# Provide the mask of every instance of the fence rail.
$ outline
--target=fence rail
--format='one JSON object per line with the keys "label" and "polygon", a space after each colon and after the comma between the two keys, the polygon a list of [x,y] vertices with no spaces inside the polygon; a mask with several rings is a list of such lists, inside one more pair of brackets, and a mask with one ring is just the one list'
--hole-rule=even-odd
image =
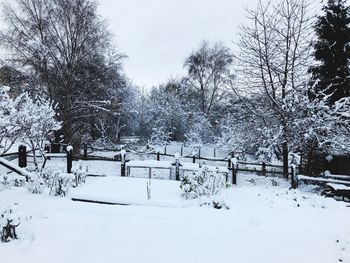
{"label": "fence rail", "polygon": [[[260,175],[283,175],[283,165],[270,164],[262,162],[256,162],[238,161],[238,167],[237,171],[245,173],[256,173]],[[116,155],[113,157],[107,157],[92,155],[91,154],[85,155],[82,154],[74,157],[75,160],[103,161],[121,162],[121,159],[119,157],[121,151],[115,151]],[[186,155],[188,156],[181,156],[180,159],[191,159],[193,163],[197,161],[208,161],[218,163],[227,163],[227,167],[230,168],[231,167],[229,158],[208,158],[204,157],[194,156]],[[148,155],[155,156],[154,160],[155,159],[159,161],[161,156],[175,158],[175,156],[171,154],[160,153],[150,152],[138,152],[129,150],[128,153],[132,153],[138,155]],[[65,158],[68,156],[64,153],[47,153],[47,159],[56,158]],[[18,157],[18,153],[10,153],[0,156],[10,161],[14,160]],[[158,167],[156,166],[152,169],[166,169],[163,167]],[[27,157],[34,157],[30,154],[30,151],[27,152]],[[128,175],[131,169],[128,166]],[[39,154],[37,157],[38,158],[42,157]],[[221,164],[217,166],[225,166]],[[148,167],[141,167],[144,168],[150,168]]]}
{"label": "fence rail", "polygon": [[[151,179],[152,177],[152,170],[156,169],[161,170],[169,170],[169,179],[171,180],[176,178],[173,178],[173,174],[175,174],[175,170],[176,168],[172,166],[167,167],[163,166],[152,166],[132,165],[127,165],[127,171],[126,176],[131,177],[131,169],[148,169],[148,178]],[[198,171],[198,169],[182,168],[180,168],[180,172],[182,172],[182,176],[186,175],[185,174],[185,172],[193,172]],[[223,174],[225,177],[227,181],[228,179],[228,171],[226,172],[222,171],[218,171],[218,173]]]}

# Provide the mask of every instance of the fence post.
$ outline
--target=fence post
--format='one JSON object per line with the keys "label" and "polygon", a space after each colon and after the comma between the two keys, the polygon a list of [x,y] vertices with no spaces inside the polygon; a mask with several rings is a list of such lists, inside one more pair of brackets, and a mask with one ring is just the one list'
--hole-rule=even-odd
{"label": "fence post", "polygon": [[50,145],[49,144],[45,144],[44,149],[45,152],[48,153],[50,152]]}
{"label": "fence post", "polygon": [[157,155],[157,161],[160,161],[160,152],[158,150]]}
{"label": "fence post", "polygon": [[195,163],[196,158],[194,154],[192,158],[193,163]]}
{"label": "fence post", "polygon": [[214,158],[216,158],[216,148],[214,146]]}
{"label": "fence post", "polygon": [[201,157],[201,146],[199,146],[199,152],[198,150],[199,160]]}
{"label": "fence post", "polygon": [[67,155],[67,173],[72,173],[72,169],[73,153],[73,147],[69,145],[69,146],[66,147]]}
{"label": "fence post", "polygon": [[20,145],[18,148],[18,166],[22,168],[27,166],[27,155],[26,146],[24,145]]}
{"label": "fence post", "polygon": [[165,144],[165,148],[164,153],[166,156],[167,152],[167,141]]}
{"label": "fence post", "polygon": [[232,172],[232,183],[233,185],[237,185],[236,171],[234,167],[231,168]]}
{"label": "fence post", "polygon": [[84,147],[84,151],[83,149],[84,153],[84,156],[86,159],[87,155],[87,145],[85,142]]}
{"label": "fence post", "polygon": [[183,156],[183,152],[184,144],[182,142],[181,147],[181,156]]}
{"label": "fence post", "polygon": [[266,176],[266,164],[263,160],[262,165],[262,175],[265,176]]}
{"label": "fence post", "polygon": [[231,160],[231,164],[232,168],[231,167],[232,173],[232,183],[233,185],[237,185],[237,176],[238,166],[238,162],[237,158],[233,157]]}
{"label": "fence post", "polygon": [[152,175],[151,171],[151,167],[149,167],[149,179],[151,179],[151,175]]}
{"label": "fence post", "polygon": [[228,159],[228,168],[231,168],[231,159]]}
{"label": "fence post", "polygon": [[121,176],[124,177],[126,176],[126,152],[123,148],[120,152],[121,158]]}
{"label": "fence post", "polygon": [[295,166],[293,165],[291,165],[291,188],[296,189],[298,186],[295,174]]}
{"label": "fence post", "polygon": [[180,179],[180,169],[179,154],[177,153],[176,152],[174,156],[175,158],[175,164],[174,162],[175,168],[175,177],[178,182]]}

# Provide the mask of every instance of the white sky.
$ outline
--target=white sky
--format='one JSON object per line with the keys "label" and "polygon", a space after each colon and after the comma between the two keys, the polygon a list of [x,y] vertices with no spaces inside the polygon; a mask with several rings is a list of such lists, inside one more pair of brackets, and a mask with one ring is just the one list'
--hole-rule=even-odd
{"label": "white sky", "polygon": [[128,77],[137,85],[148,88],[166,81],[171,76],[177,76],[183,72],[183,63],[188,54],[198,47],[202,40],[217,41],[222,41],[227,47],[231,48],[239,27],[245,19],[245,7],[254,7],[256,0],[100,0],[99,12],[102,17],[107,19],[110,29],[115,35],[116,44],[119,50],[127,54],[129,58],[125,60],[125,71]]}

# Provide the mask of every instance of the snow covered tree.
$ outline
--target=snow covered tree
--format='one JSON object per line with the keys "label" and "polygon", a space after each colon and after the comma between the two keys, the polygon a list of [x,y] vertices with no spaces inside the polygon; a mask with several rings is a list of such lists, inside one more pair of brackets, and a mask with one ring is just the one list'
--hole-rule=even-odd
{"label": "snow covered tree", "polygon": [[[252,126],[251,125],[247,125],[247,121],[250,116],[244,112],[244,108],[242,105],[236,104],[237,107],[240,112],[236,112],[235,114],[230,113],[222,119],[219,125],[219,133],[216,138],[216,146],[224,150],[233,151],[236,149],[249,148],[252,146],[249,142],[257,143],[257,140],[255,140],[251,130]],[[239,116],[242,116],[245,115],[245,118],[243,119]],[[249,135],[249,139],[245,138]]]}
{"label": "snow covered tree", "polygon": [[329,103],[333,104],[341,98],[350,96],[350,6],[346,6],[346,1],[342,0],[328,0],[327,5],[323,7],[324,14],[319,16],[315,26],[316,34],[318,39],[314,44],[314,57],[318,64],[310,68],[312,75],[312,84],[315,84],[316,90],[321,91],[326,95],[332,94],[329,98]]}
{"label": "snow covered tree", "polygon": [[294,133],[294,138],[292,138],[291,149],[308,154],[312,154],[316,151],[325,153],[338,155],[349,154],[350,142],[350,97],[345,97],[338,100],[333,104],[329,105],[329,97],[332,95],[324,96],[324,93],[315,91],[316,87],[312,87],[311,92],[313,92],[313,99],[308,98],[306,90],[304,96],[299,96],[294,103],[297,114],[293,113]]}
{"label": "snow covered tree", "polygon": [[263,97],[262,101],[250,105],[251,101],[245,100],[245,105],[261,122],[261,128],[267,127],[274,134],[279,134],[277,147],[281,148],[283,163],[284,176],[288,178],[288,156],[290,139],[294,132],[292,120],[289,113],[291,105],[288,101],[293,100],[297,93],[305,89],[305,84],[308,80],[307,72],[310,50],[310,19],[308,15],[308,3],[304,0],[283,0],[276,2],[269,2],[265,4],[260,0],[256,10],[248,11],[250,25],[243,26],[240,35],[239,47],[241,51],[237,59],[239,63],[239,73],[234,88],[246,97]]}
{"label": "snow covered tree", "polygon": [[153,129],[153,138],[159,137],[166,138],[170,140],[182,140],[186,131],[187,126],[186,121],[186,114],[183,106],[179,98],[173,91],[168,89],[168,84],[162,85],[157,89],[153,89],[150,94],[149,103],[150,108],[149,108],[148,112],[152,117],[151,122]]}
{"label": "snow covered tree", "polygon": [[202,112],[196,112],[188,116],[188,130],[185,135],[186,141],[188,143],[191,145],[196,146],[202,145],[205,143],[213,142],[214,139],[213,128],[210,121],[209,120]]}
{"label": "snow covered tree", "polygon": [[213,44],[213,45],[208,42],[204,41],[200,46],[198,50],[194,51],[186,60],[184,65],[187,71],[186,82],[190,89],[194,90],[198,97],[200,110],[205,114],[211,114],[216,104],[220,103],[222,100],[226,99],[227,91],[226,79],[232,75],[232,70],[233,56],[230,50],[219,43]]}
{"label": "snow covered tree", "polygon": [[126,85],[125,78],[121,72],[124,55],[115,51],[111,44],[111,35],[106,28],[105,24],[97,14],[97,5],[95,1],[85,0],[15,0],[3,4],[4,30],[1,34],[1,43],[6,49],[7,60],[9,65],[21,71],[31,96],[38,95],[49,100],[50,104],[54,106],[59,118],[62,122],[62,129],[66,143],[74,139],[78,142],[82,133],[89,132],[93,133],[95,128],[93,119],[105,112],[115,111],[111,102],[111,96],[116,95],[113,91]]}
{"label": "snow covered tree", "polygon": [[6,153],[11,147],[19,136],[20,132],[20,128],[16,124],[17,117],[16,104],[10,97],[8,93],[11,88],[4,86],[0,86],[0,155]]}
{"label": "snow covered tree", "polygon": [[17,113],[16,114],[16,125],[20,130],[20,136],[23,142],[29,145],[32,151],[34,159],[34,164],[36,169],[40,169],[39,168],[36,156],[36,150],[38,150],[43,158],[46,159],[43,150],[43,143],[47,137],[49,133],[54,131],[60,129],[61,125],[56,119],[56,115],[49,102],[42,100],[34,100],[26,93],[21,96],[17,97],[15,101]]}
{"label": "snow covered tree", "polygon": [[[153,127],[150,127],[151,120],[153,117],[149,112],[151,106],[149,103],[149,95],[145,89],[141,88],[135,92],[134,100],[132,104],[130,104],[131,109],[133,110],[129,111],[132,118],[130,118],[128,122],[130,126],[131,122],[132,124],[133,130],[136,135],[142,136],[147,138],[151,135]],[[132,122],[129,121],[132,120]]]}

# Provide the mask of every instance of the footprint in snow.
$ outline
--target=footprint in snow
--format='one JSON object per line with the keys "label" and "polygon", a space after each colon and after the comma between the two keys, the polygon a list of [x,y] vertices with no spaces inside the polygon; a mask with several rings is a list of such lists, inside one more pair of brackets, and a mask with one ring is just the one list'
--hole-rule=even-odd
{"label": "footprint in snow", "polygon": [[349,241],[345,240],[337,239],[336,241],[339,247],[340,251],[340,255],[338,261],[341,262],[350,262],[350,258],[349,247]]}
{"label": "footprint in snow", "polygon": [[260,226],[261,224],[261,222],[255,218],[254,218],[250,220],[249,223],[250,224],[254,226]]}

